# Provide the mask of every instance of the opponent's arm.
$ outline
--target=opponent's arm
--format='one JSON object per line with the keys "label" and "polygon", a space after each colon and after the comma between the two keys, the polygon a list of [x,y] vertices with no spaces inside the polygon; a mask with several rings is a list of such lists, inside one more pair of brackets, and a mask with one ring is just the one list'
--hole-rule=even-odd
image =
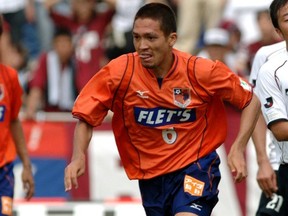
{"label": "opponent's arm", "polygon": [[282,141],[288,141],[288,121],[284,120],[280,121],[278,121],[274,123],[273,122],[270,126],[269,125],[270,129],[277,140],[277,141],[281,142]]}
{"label": "opponent's arm", "polygon": [[228,155],[228,164],[232,173],[235,173],[235,181],[238,182],[242,181],[243,179],[247,177],[247,171],[244,154],[245,154],[245,150],[248,142],[251,136],[257,121],[260,111],[260,102],[256,95],[254,93],[251,101],[249,105],[242,110],[241,118],[240,122],[240,126],[238,134],[232,146]]}
{"label": "opponent's arm", "polygon": [[92,137],[93,127],[84,121],[80,120],[79,120],[75,128],[74,134],[73,149],[72,158],[70,163],[65,169],[65,174],[64,179],[65,189],[66,191],[71,190],[74,185],[76,189],[77,187],[78,189],[78,183],[77,178],[85,173],[85,155]]}
{"label": "opponent's arm", "polygon": [[257,123],[253,132],[252,137],[253,142],[256,152],[258,166],[257,179],[258,184],[261,189],[267,197],[271,197],[276,190],[277,192],[277,183],[275,171],[273,169],[269,160],[266,150],[266,133],[267,129],[265,121],[262,113],[261,111],[257,122]]}

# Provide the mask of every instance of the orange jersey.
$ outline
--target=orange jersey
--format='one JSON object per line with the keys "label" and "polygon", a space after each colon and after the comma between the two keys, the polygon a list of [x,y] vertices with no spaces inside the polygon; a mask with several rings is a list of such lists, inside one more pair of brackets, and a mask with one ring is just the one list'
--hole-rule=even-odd
{"label": "orange jersey", "polygon": [[[163,79],[161,87],[159,85],[157,79],[153,73],[142,66],[137,53],[122,56],[113,60],[98,72],[86,85],[76,100],[72,113],[74,117],[84,120],[94,126],[100,125],[109,109],[114,112],[112,125],[119,153],[126,172],[130,179],[147,179],[180,169],[213,151],[224,142],[227,132],[227,121],[222,100],[228,101],[241,110],[250,103],[253,93],[250,85],[232,72],[222,62],[214,62],[207,59],[197,58],[173,49],[174,63],[171,69]],[[124,87],[119,86],[122,79],[127,81]],[[131,75],[123,75],[125,70],[128,73],[130,69]]]}
{"label": "orange jersey", "polygon": [[17,72],[13,69],[7,66],[0,64],[0,132],[0,168],[7,163],[12,162],[16,157],[16,153],[15,146],[10,130],[10,122],[18,117],[18,114],[22,104],[22,89],[19,83],[18,76]]}

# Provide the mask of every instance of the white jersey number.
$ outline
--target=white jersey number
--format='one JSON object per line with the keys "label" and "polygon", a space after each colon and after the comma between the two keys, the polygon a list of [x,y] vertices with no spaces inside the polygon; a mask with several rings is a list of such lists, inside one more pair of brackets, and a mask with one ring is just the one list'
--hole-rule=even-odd
{"label": "white jersey number", "polygon": [[171,128],[163,130],[162,131],[162,137],[164,141],[168,144],[172,144],[176,141],[177,137],[177,134],[175,130],[173,129],[175,128]]}
{"label": "white jersey number", "polygon": [[283,197],[280,195],[274,194],[271,200],[271,201],[268,202],[266,206],[266,208],[276,210],[274,211],[279,212],[281,207],[283,203]]}

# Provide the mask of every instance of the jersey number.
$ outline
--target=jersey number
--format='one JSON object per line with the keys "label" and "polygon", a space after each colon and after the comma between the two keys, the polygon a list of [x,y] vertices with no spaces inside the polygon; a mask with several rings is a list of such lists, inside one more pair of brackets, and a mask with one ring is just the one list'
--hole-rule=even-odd
{"label": "jersey number", "polygon": [[267,209],[272,209],[276,211],[277,212],[279,212],[281,207],[283,203],[283,197],[280,195],[274,194],[271,201],[268,202],[266,206]]}
{"label": "jersey number", "polygon": [[175,128],[171,128],[163,130],[162,131],[162,137],[164,141],[168,144],[172,144],[176,141],[177,137],[177,134],[175,130],[173,129]]}

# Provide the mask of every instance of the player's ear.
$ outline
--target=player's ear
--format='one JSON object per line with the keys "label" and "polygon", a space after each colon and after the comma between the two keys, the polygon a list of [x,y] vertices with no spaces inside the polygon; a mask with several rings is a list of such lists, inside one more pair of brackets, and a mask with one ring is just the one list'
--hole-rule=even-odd
{"label": "player's ear", "polygon": [[279,36],[283,39],[284,39],[283,34],[279,28],[275,28],[276,31]]}
{"label": "player's ear", "polygon": [[169,36],[168,40],[169,46],[173,47],[176,42],[177,38],[177,34],[175,31],[173,34],[172,32]]}

